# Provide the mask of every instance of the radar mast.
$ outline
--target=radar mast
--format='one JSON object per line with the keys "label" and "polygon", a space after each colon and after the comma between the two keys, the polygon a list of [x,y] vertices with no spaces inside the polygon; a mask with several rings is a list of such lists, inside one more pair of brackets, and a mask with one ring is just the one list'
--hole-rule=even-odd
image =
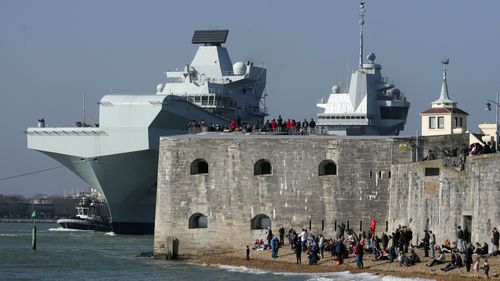
{"label": "radar mast", "polygon": [[359,64],[359,69],[362,70],[363,68],[363,29],[365,21],[364,19],[365,17],[365,0],[360,0],[360,11],[359,15],[360,19],[359,18],[360,32],[360,45]]}

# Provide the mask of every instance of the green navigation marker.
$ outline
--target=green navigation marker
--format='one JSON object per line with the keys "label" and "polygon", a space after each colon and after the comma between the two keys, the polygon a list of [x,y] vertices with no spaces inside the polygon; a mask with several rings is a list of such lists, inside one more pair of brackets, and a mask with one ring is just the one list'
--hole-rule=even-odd
{"label": "green navigation marker", "polygon": [[32,237],[32,249],[35,250],[36,250],[36,217],[37,215],[36,210],[34,210],[31,216],[33,218],[33,222]]}

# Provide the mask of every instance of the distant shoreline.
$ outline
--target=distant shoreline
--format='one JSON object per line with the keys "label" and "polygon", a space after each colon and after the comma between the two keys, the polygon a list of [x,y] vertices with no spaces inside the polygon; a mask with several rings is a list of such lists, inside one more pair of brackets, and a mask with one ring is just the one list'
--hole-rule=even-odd
{"label": "distant shoreline", "polygon": [[[33,219],[10,219],[2,218],[1,220],[0,218],[0,223],[33,223]],[[36,223],[56,223],[57,221],[57,219],[38,219],[37,218]]]}

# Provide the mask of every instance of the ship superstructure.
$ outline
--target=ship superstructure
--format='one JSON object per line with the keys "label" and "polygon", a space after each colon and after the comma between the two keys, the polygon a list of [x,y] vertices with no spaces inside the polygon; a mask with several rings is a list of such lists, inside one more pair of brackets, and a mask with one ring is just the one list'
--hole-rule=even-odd
{"label": "ship superstructure", "polygon": [[388,79],[383,77],[381,73],[382,68],[380,64],[375,63],[376,56],[373,52],[367,56],[368,62],[363,62],[363,29],[365,22],[364,18],[365,14],[365,2],[362,0],[360,7],[360,43],[359,68],[352,73],[350,83],[348,88],[343,90],[338,84],[334,85],[330,94],[327,100],[321,100],[317,105],[319,112],[317,116],[317,126],[323,129],[327,134],[336,135],[399,135],[399,132],[404,129],[410,104],[402,92],[398,89]]}
{"label": "ship superstructure", "polygon": [[99,101],[99,127],[46,127],[44,122],[39,123],[39,127],[26,129],[28,148],[39,151],[55,159],[88,183],[103,193],[108,203],[112,219],[113,231],[117,233],[131,233],[140,234],[153,233],[154,225],[159,137],[187,133],[188,129],[187,124],[192,121],[199,121],[227,126],[233,118],[250,124],[263,123],[266,111],[261,102],[266,82],[266,68],[254,66],[252,62],[237,62],[233,65],[226,48],[222,46],[228,36],[228,30],[203,30],[194,32],[192,44],[201,44],[192,62],[179,71],[167,71],[167,83],[157,85],[156,94],[148,95],[106,95]]}

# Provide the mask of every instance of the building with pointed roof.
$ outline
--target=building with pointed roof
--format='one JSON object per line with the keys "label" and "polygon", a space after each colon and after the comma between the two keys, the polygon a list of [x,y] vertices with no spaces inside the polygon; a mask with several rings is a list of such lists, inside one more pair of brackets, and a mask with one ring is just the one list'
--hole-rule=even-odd
{"label": "building with pointed roof", "polygon": [[432,107],[421,113],[421,130],[423,136],[439,135],[460,134],[464,133],[467,129],[467,119],[468,113],[457,107],[457,102],[450,99],[448,90],[447,79],[447,66],[449,63],[449,59],[442,60],[443,68],[443,77],[440,95],[438,99],[432,102]]}

